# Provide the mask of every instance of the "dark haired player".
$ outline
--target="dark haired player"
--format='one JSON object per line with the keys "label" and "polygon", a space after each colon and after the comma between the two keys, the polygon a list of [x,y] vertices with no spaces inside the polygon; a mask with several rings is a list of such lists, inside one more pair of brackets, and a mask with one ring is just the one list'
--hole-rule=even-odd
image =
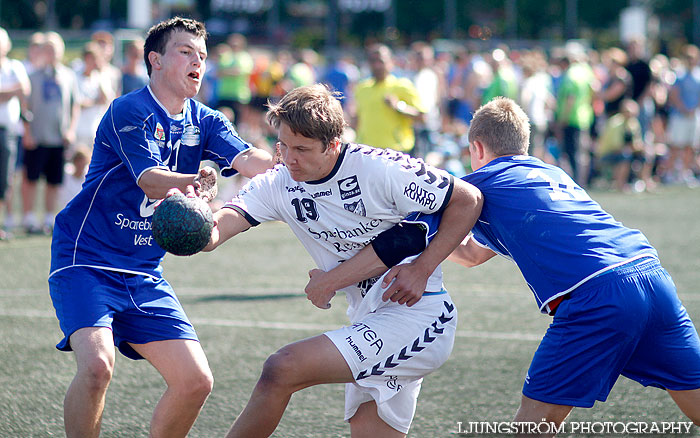
{"label": "dark haired player", "polygon": [[195,333],[171,287],[163,278],[160,263],[165,253],[152,239],[151,220],[155,204],[172,188],[186,189],[188,185],[200,186],[196,180],[201,160],[216,162],[225,177],[239,173],[251,177],[271,167],[273,157],[241,140],[224,116],[192,99],[198,93],[205,70],[206,50],[206,32],[203,23],[177,17],[157,24],[149,30],[145,44],[145,60],[150,79],[148,86],[116,99],[110,106],[98,128],[90,168],[81,191],[57,217],[53,234],[51,268],[49,283],[51,296],[64,337],[56,348],[75,352],[77,371],[63,402],[67,437],[95,437],[99,436],[106,391],[112,376],[115,358],[115,345],[127,358],[148,360],[164,378],[168,388],[154,409],[149,436],[173,438],[187,435],[212,388],[212,376],[206,358]]}

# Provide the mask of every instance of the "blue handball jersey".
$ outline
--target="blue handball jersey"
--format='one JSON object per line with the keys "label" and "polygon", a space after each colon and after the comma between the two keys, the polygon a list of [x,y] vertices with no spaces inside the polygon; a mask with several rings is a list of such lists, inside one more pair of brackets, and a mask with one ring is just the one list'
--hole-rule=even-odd
{"label": "blue handball jersey", "polygon": [[182,113],[175,116],[169,114],[153,95],[148,86],[114,100],[98,127],[90,166],[82,189],[56,217],[52,243],[51,273],[71,266],[85,266],[148,275],[160,275],[160,263],[165,253],[155,242],[152,235],[151,217],[157,200],[149,199],[136,182],[149,169],[161,168],[185,174],[197,174],[201,160],[211,160],[218,165],[224,177],[237,173],[232,167],[234,159],[251,146],[240,139],[231,124],[224,115],[192,99],[187,100]]}
{"label": "blue handball jersey", "polygon": [[529,156],[508,156],[495,159],[480,169],[462,178],[480,189],[484,197],[482,213],[473,229],[473,236],[477,242],[516,263],[533,293],[540,310],[546,313],[549,301],[567,293],[599,274],[629,261],[643,257],[658,257],[656,251],[641,232],[624,226],[605,211],[561,169]]}

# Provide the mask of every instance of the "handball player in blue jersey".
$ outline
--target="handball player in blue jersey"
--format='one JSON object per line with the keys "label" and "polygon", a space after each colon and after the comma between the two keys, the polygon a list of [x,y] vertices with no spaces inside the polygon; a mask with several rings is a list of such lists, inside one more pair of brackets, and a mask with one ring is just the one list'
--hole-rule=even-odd
{"label": "handball player in blue jersey", "polygon": [[[526,155],[529,142],[529,121],[521,108],[510,99],[496,98],[475,113],[469,132],[471,161],[474,172],[462,178],[480,189],[484,197],[482,212],[469,237],[448,258],[467,267],[479,265],[499,254],[513,261],[521,271],[541,312],[553,315],[553,320],[534,356],[525,380],[522,399],[514,421],[554,422],[560,425],[574,407],[592,407],[596,401],[605,401],[618,377],[623,375],[644,385],[665,389],[686,416],[700,426],[700,342],[697,331],[677,295],[673,280],[660,264],[657,252],[640,231],[627,228],[605,211],[561,169]],[[378,273],[391,264],[379,262],[370,245],[354,258],[326,273],[317,271],[306,288],[319,296],[360,277],[362,272]],[[425,274],[409,264],[395,266],[384,278],[384,286],[395,280],[383,298],[413,304],[423,288]],[[435,228],[439,215],[423,216],[423,222]],[[416,239],[394,239],[400,243],[415,243]],[[399,252],[416,249],[406,244]]]}
{"label": "handball player in blue jersey", "polygon": [[273,166],[271,155],[241,140],[225,116],[194,100],[205,72],[206,32],[203,23],[177,17],[157,24],[149,30],[144,49],[150,85],[117,99],[110,105],[97,130],[91,164],[81,191],[56,218],[51,251],[50,293],[64,336],[56,348],[76,353],[77,372],[67,392],[64,403],[65,430],[68,437],[95,437],[99,436],[106,391],[112,377],[116,347],[128,358],[148,360],[164,378],[167,389],[155,408],[150,427],[151,437],[185,437],[192,426],[212,388],[212,375],[196,334],[171,287],[163,278],[160,263],[165,253],[153,240],[151,218],[156,204],[172,187],[185,191],[189,185],[196,187],[199,195],[210,198],[215,184],[205,187],[216,175],[211,167],[199,170],[202,159],[217,163],[224,177],[238,173],[251,177]]}

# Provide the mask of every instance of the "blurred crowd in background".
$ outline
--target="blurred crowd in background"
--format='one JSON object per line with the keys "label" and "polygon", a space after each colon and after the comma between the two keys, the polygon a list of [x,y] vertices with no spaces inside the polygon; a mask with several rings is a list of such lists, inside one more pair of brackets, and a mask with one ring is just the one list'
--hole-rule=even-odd
{"label": "blurred crowd in background", "polygon": [[[670,54],[652,53],[644,40],[632,40],[622,46],[593,50],[573,41],[547,50],[536,48],[512,50],[505,44],[483,52],[464,47],[438,48],[427,42],[414,42],[406,48],[372,44],[359,51],[350,51],[324,56],[310,49],[294,50],[249,46],[244,35],[232,34],[223,42],[208,48],[207,70],[197,99],[229,116],[243,139],[274,153],[275,136],[264,120],[266,105],[296,87],[321,81],[338,92],[349,123],[344,140],[406,152],[461,177],[470,171],[467,135],[472,112],[497,95],[512,98],[524,108],[531,121],[531,155],[563,167],[576,183],[588,188],[636,192],[653,190],[661,184],[699,186],[700,167],[700,49],[689,44]],[[75,59],[65,59],[65,43],[57,32],[35,33],[30,40],[25,59],[10,59],[11,41],[7,32],[0,28],[0,216],[3,220],[0,241],[16,234],[49,234],[55,213],[78,192],[87,171],[97,126],[113,98],[145,86],[148,81],[143,60],[143,41],[135,38],[124,45],[121,65],[114,65],[115,43],[112,33],[97,31]],[[42,206],[36,201],[38,183],[44,183]],[[232,188],[221,196],[232,196]]]}

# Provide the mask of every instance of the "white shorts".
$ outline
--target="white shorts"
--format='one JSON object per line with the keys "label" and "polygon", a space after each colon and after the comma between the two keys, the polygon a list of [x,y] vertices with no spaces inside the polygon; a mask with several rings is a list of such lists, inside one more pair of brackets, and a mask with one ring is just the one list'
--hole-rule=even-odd
{"label": "white shorts", "polygon": [[444,291],[439,293],[426,293],[419,302],[411,307],[390,302],[351,325],[325,333],[340,351],[355,377],[355,382],[346,385],[345,409],[345,420],[352,418],[361,404],[373,400],[377,403],[378,416],[393,428],[403,433],[408,433],[414,414],[423,377],[436,370],[448,359],[453,347],[457,324],[457,311],[448,293]]}
{"label": "white shorts", "polygon": [[698,136],[700,133],[698,117],[695,114],[691,115],[673,114],[669,116],[669,121],[667,129],[669,144],[670,147],[685,147],[690,146],[697,149],[700,140]]}

